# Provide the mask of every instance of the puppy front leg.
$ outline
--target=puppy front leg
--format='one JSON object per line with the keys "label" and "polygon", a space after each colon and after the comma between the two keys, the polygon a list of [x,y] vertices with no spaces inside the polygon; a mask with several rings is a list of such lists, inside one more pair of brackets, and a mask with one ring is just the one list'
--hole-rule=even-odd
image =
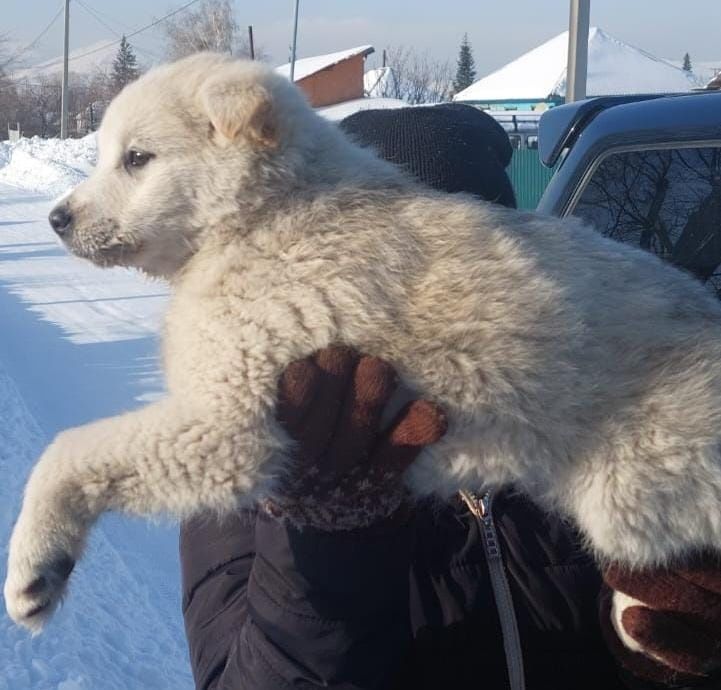
{"label": "puppy front leg", "polygon": [[270,471],[272,458],[277,458],[284,439],[272,420],[264,423],[264,416],[226,414],[218,408],[211,413],[176,404],[169,398],[146,408],[62,432],[43,454],[28,480],[22,508],[9,545],[8,571],[4,591],[8,613],[17,622],[38,633],[54,611],[64,591],[73,566],[82,553],[88,531],[104,510],[119,510],[139,514],[170,513],[181,517],[202,508],[229,509],[237,503],[239,496],[257,490]]}

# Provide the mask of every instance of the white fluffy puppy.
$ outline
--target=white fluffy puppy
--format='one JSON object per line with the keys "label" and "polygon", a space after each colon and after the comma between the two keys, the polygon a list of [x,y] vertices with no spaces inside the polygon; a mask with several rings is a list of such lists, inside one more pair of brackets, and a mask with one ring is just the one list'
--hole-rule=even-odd
{"label": "white fluffy puppy", "polygon": [[164,349],[168,396],[154,405],[59,434],[33,470],[10,546],[5,598],[11,617],[37,631],[53,611],[94,521],[105,510],[186,515],[206,508],[225,512],[274,490],[288,440],[273,418],[277,379],[289,362],[333,343],[346,343],[390,361],[410,389],[443,405],[451,423],[445,439],[424,452],[407,476],[414,491],[447,494],[460,488],[513,483],[545,505],[574,517],[599,556],[637,566],[659,564],[697,548],[721,546],[721,305],[691,278],[646,253],[607,240],[581,224],[491,207],[464,195],[450,196],[423,188],[344,137],[338,129],[315,114],[295,87],[263,66],[205,53],[155,69],[127,87],[109,107],[99,134],[99,166],[50,217],[71,251],[102,266],[125,265],[167,278],[174,289],[165,327]]}

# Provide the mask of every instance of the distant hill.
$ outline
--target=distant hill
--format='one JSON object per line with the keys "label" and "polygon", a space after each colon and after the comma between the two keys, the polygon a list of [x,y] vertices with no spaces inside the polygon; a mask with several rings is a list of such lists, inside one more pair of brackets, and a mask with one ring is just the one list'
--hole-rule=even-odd
{"label": "distant hill", "polygon": [[[97,70],[109,70],[116,55],[118,47],[117,40],[105,40],[78,48],[69,53],[69,70],[74,73],[91,74]],[[13,69],[11,73],[13,77],[23,79],[32,79],[42,75],[49,76],[62,73],[63,65],[63,55],[26,67]]]}

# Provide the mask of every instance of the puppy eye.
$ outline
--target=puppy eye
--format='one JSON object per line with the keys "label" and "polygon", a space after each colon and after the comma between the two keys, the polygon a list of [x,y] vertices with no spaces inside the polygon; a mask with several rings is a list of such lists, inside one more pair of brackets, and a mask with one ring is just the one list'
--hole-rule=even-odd
{"label": "puppy eye", "polygon": [[125,155],[124,160],[124,164],[126,168],[140,168],[146,165],[151,159],[155,157],[154,154],[134,149],[130,149]]}

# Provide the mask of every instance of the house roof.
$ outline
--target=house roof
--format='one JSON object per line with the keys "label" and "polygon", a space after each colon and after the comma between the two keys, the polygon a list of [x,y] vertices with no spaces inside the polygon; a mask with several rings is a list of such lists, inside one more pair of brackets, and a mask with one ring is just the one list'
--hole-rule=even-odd
{"label": "house roof", "polygon": [[[693,76],[666,61],[616,39],[597,27],[592,27],[589,32],[587,94],[591,96],[618,95],[637,93],[668,93],[689,91],[697,86]],[[553,38],[476,82],[455,96],[456,101],[478,101],[545,100],[552,96],[566,97],[566,73],[568,50],[568,30]]]}
{"label": "house roof", "polygon": [[721,72],[720,72],[708,82],[705,86],[705,88],[710,89],[721,89]]}
{"label": "house roof", "polygon": [[721,73],[721,59],[714,61],[696,62],[692,63],[692,71],[698,78],[702,85],[704,85],[717,78]]}
{"label": "house roof", "polygon": [[[374,52],[374,47],[370,45],[366,45],[346,50],[328,54],[298,59],[295,61],[294,81],[299,81],[348,59],[361,55],[364,57]],[[277,72],[290,79],[290,63],[286,63],[275,68]]]}

